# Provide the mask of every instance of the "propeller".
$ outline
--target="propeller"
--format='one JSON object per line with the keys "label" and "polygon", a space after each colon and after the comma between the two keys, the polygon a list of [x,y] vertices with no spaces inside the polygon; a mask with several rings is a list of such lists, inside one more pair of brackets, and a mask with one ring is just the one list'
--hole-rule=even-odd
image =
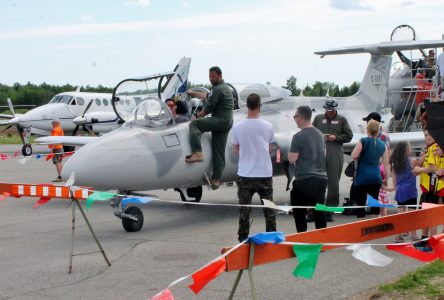
{"label": "propeller", "polygon": [[[93,103],[94,100],[92,98],[89,103],[87,105],[81,117],[85,122],[86,124],[86,120],[84,118],[85,115],[90,108]],[[78,122],[73,132],[73,136],[75,136],[80,128],[81,122]],[[87,130],[87,131],[91,133],[93,131],[86,126],[84,125],[81,127]]]}
{"label": "propeller", "polygon": [[12,102],[10,98],[7,98],[7,100],[8,106],[13,116],[15,117],[15,112]]}

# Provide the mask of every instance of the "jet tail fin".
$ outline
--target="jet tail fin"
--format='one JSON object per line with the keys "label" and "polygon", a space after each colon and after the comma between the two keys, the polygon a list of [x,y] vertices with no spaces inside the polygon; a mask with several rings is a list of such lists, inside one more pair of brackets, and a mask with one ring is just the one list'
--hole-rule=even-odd
{"label": "jet tail fin", "polygon": [[178,94],[182,94],[186,92],[188,84],[188,77],[190,68],[191,58],[183,57],[178,63],[174,69],[175,74],[170,78],[164,89],[162,93],[162,98],[165,99],[172,98]]}

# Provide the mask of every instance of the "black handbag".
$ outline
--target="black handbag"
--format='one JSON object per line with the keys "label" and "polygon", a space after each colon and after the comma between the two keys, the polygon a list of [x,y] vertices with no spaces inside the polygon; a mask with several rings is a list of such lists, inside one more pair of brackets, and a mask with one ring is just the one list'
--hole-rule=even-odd
{"label": "black handbag", "polygon": [[356,174],[356,167],[357,161],[353,160],[347,165],[344,172],[347,177],[349,177],[354,178]]}

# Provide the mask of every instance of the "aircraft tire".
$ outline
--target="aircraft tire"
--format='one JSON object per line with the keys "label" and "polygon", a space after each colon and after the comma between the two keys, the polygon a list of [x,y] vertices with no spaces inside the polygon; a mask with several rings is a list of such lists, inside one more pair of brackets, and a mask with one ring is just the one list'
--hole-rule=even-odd
{"label": "aircraft tire", "polygon": [[134,216],[139,220],[135,221],[127,218],[122,218],[122,225],[126,232],[137,232],[141,230],[143,226],[144,220],[143,213],[139,207],[133,206],[127,207],[124,211],[125,214],[129,214]]}
{"label": "aircraft tire", "polygon": [[[199,186],[195,187],[187,188],[186,193],[188,195],[184,195],[183,191],[179,189],[176,190],[179,192],[182,202],[200,202],[202,198],[203,190],[202,186]],[[192,200],[190,200],[190,198],[195,198]]]}
{"label": "aircraft tire", "polygon": [[23,156],[28,156],[32,155],[33,150],[30,144],[24,144],[22,147],[22,152]]}

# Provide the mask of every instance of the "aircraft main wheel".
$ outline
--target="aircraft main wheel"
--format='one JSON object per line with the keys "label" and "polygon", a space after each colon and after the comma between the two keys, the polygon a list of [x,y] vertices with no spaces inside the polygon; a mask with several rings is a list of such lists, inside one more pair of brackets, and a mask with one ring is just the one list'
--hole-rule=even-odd
{"label": "aircraft main wheel", "polygon": [[122,218],[122,225],[126,232],[137,232],[141,230],[143,226],[144,220],[143,213],[140,208],[139,208],[135,206],[132,206],[125,209],[124,212],[126,214],[132,215],[137,218],[137,221],[127,218]]}
{"label": "aircraft main wheel", "polygon": [[198,186],[196,187],[187,188],[186,190],[186,194],[185,196],[182,190],[178,190],[180,194],[181,200],[185,202],[200,202],[202,197],[203,191],[203,190],[202,186]]}
{"label": "aircraft main wheel", "polygon": [[31,155],[33,151],[31,145],[29,144],[24,144],[22,147],[22,154],[25,156],[29,156]]}

